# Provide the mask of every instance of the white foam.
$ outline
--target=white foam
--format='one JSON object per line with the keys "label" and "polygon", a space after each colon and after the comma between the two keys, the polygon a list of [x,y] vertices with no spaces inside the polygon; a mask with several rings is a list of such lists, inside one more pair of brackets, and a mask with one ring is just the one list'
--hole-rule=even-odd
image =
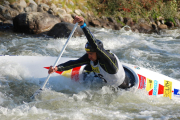
{"label": "white foam", "polygon": [[[93,81],[90,80],[88,84],[79,83],[73,82],[69,79],[61,76],[50,78],[45,90],[42,93],[41,97],[35,101],[28,103],[22,103],[22,100],[28,98],[22,91],[20,95],[16,92],[16,88],[11,89],[9,85],[10,81],[18,85],[20,81],[27,81],[28,83],[33,80],[32,76],[20,65],[9,61],[0,61],[0,89],[1,87],[0,96],[0,115],[1,119],[69,119],[83,119],[81,120],[90,119],[144,119],[178,119],[179,115],[178,107],[180,104],[179,99],[171,100],[168,98],[152,96],[148,96],[147,91],[143,90],[137,90],[135,93],[133,90],[127,91],[117,91],[115,92],[107,86],[101,88],[96,82],[93,86]],[[126,31],[123,29],[116,31],[104,29],[91,29],[97,39],[102,40],[104,47],[116,53],[120,60],[120,61],[145,67],[176,78],[180,81],[179,59],[180,57],[179,46],[180,48],[179,39],[180,34],[179,30],[171,30],[161,35],[153,34],[149,35],[145,34],[135,33],[131,31]],[[41,38],[23,37],[16,36],[11,39],[1,43],[0,44],[0,54],[18,55],[49,56],[58,56],[61,51],[63,46],[68,38],[56,39],[39,37]],[[67,57],[80,57],[85,53],[84,46],[87,41],[86,36],[81,37],[71,38],[63,55]],[[29,85],[34,85],[33,88],[39,88],[39,80],[35,80]],[[43,78],[40,82],[45,82]],[[16,93],[16,95],[12,94],[11,93]]]}
{"label": "white foam", "polygon": [[0,106],[0,114],[6,116],[8,118],[15,117],[13,116],[18,117],[29,117],[27,116],[31,117],[32,120],[33,118],[36,119],[38,118],[38,115],[41,115],[41,118],[44,113],[44,115],[46,114],[50,114],[51,112],[51,111],[44,109],[38,108],[34,106],[30,107],[29,105],[25,104],[24,105],[18,106],[12,109],[7,108]]}

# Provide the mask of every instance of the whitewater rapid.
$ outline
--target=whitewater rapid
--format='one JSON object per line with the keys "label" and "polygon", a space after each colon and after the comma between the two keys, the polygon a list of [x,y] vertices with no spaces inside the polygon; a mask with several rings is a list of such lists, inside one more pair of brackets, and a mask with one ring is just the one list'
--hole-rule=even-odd
{"label": "whitewater rapid", "polygon": [[[180,119],[179,109],[180,103],[178,99],[172,100],[162,97],[148,96],[146,90],[139,90],[135,92],[133,89],[126,91],[122,90],[114,92],[106,86],[103,87],[97,83],[93,84],[85,84],[73,82],[66,78],[61,77],[61,80],[55,78],[50,80],[42,94],[37,100],[31,101],[30,102],[29,97],[33,92],[39,88],[43,81],[44,80],[38,80],[32,76],[32,75],[25,71],[23,67],[8,61],[0,61],[0,118],[4,120],[33,120],[37,119],[44,120],[66,120],[70,119],[79,120],[99,120],[101,119],[106,120],[125,119],[123,120],[132,119]],[[109,49],[116,54],[121,62],[137,65],[168,76],[180,81],[180,30],[178,29],[164,31],[161,35],[153,34],[146,34],[134,33],[130,31],[126,31],[123,29],[117,31],[95,28],[90,28],[95,37],[103,42],[105,49]],[[57,39],[47,37],[49,36],[40,37],[22,34],[0,32],[0,55],[33,56],[58,56],[65,43],[68,38],[59,38]],[[81,56],[85,53],[84,46],[87,41],[85,36],[84,36],[71,39],[62,57],[66,57],[77,58]]]}

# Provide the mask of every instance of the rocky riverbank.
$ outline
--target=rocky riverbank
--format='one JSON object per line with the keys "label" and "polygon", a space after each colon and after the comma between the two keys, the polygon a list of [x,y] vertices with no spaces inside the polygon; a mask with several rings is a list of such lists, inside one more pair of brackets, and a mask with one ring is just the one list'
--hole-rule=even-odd
{"label": "rocky riverbank", "polygon": [[[160,17],[156,20],[155,20],[150,16],[149,15],[149,20],[146,20],[142,18],[135,22],[132,18],[123,17],[119,16],[118,19],[119,22],[112,17],[110,17],[102,16],[101,18],[97,17],[91,12],[88,11],[88,7],[86,13],[81,11],[80,9],[72,10],[67,7],[63,8],[61,4],[54,4],[48,5],[44,3],[39,2],[39,3],[34,2],[33,0],[29,0],[29,3],[26,3],[25,0],[20,0],[19,2],[15,2],[11,4],[7,1],[4,1],[4,5],[0,5],[0,30],[2,31],[11,30],[14,32],[26,33],[35,34],[47,34],[48,36],[57,37],[67,37],[71,31],[73,27],[72,20],[73,22],[73,17],[76,15],[80,15],[84,17],[86,22],[88,26],[93,27],[100,27],[108,29],[119,30],[123,27],[127,25],[128,26],[126,30],[130,29],[134,32],[145,33],[149,34],[153,33],[157,33],[160,34],[160,31],[164,29],[169,29],[176,28],[180,27],[180,24],[179,19],[175,18],[175,25],[172,21],[167,21],[165,22],[164,18]],[[74,35],[75,36],[80,36],[83,34],[82,30],[78,27]],[[67,4],[69,4],[76,5],[71,1],[67,1],[66,5]]]}

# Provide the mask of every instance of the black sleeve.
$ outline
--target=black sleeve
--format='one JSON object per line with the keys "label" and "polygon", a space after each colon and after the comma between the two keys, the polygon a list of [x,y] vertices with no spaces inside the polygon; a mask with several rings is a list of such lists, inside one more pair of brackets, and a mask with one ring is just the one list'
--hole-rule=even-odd
{"label": "black sleeve", "polygon": [[67,62],[60,64],[56,67],[58,67],[58,71],[63,71],[67,70],[80,66],[87,64],[91,63],[90,62],[90,61],[87,54],[84,54],[83,56],[76,60],[71,60]]}
{"label": "black sleeve", "polygon": [[118,65],[116,57],[111,53],[103,48],[103,47],[97,45],[95,41],[96,39],[87,27],[85,27],[82,29],[87,39],[90,44],[96,51],[98,58],[99,61],[102,68],[107,72],[111,74],[113,74],[117,73],[118,69]]}

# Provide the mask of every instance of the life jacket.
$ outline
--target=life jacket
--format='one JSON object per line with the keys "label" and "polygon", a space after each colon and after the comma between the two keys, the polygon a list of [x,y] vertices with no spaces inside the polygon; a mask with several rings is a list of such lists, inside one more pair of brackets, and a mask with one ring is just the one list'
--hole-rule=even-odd
{"label": "life jacket", "polygon": [[94,73],[98,76],[103,80],[106,82],[108,83],[106,84],[113,86],[113,87],[117,87],[122,84],[125,78],[125,73],[122,65],[116,55],[114,53],[115,58],[116,57],[118,64],[118,69],[117,73],[113,74],[110,74],[103,69],[100,64],[98,60],[98,62],[95,66],[93,61],[90,61],[90,64]]}

